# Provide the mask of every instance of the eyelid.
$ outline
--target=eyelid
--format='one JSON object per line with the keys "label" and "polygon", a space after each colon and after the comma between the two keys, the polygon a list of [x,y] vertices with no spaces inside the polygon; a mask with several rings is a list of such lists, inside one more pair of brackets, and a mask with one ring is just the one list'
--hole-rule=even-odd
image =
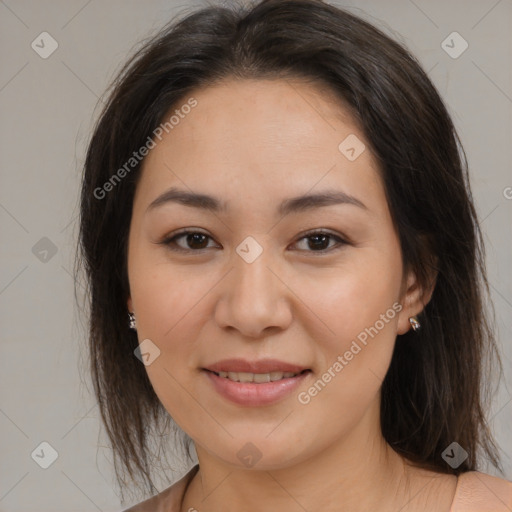
{"label": "eyelid", "polygon": [[331,230],[327,228],[315,228],[308,230],[297,235],[297,241],[305,237],[310,236],[317,234],[323,234],[332,236],[333,238],[336,237],[343,240],[344,242],[348,243],[348,238],[340,233]]}

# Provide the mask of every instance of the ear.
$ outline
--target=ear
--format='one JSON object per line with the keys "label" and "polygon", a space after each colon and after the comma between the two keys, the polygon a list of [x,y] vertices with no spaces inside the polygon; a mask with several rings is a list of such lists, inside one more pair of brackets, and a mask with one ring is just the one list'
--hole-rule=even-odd
{"label": "ear", "polygon": [[431,299],[437,280],[438,271],[437,270],[437,265],[433,266],[429,266],[428,284],[422,288],[417,277],[412,269],[408,272],[406,281],[400,302],[403,307],[399,314],[397,334],[402,335],[412,329],[409,318],[422,312]]}
{"label": "ear", "polygon": [[127,300],[127,307],[129,312],[133,312],[133,306],[131,296],[129,296]]}

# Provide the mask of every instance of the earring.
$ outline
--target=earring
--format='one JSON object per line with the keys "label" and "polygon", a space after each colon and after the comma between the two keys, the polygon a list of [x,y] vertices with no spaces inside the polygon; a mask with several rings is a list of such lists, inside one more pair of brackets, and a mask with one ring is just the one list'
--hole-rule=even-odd
{"label": "earring", "polygon": [[421,325],[416,316],[412,316],[414,317],[410,317],[409,320],[413,330],[416,331],[418,331],[421,327]]}
{"label": "earring", "polygon": [[135,315],[132,313],[130,312],[128,313],[129,317],[129,325],[130,329],[136,330],[136,324]]}

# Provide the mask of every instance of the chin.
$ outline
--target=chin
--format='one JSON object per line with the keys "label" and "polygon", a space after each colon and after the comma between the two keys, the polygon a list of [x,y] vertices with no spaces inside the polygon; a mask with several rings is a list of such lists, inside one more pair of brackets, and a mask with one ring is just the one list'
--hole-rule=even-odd
{"label": "chin", "polygon": [[304,440],[297,442],[292,441],[290,436],[276,436],[272,440],[261,430],[259,435],[245,435],[237,436],[226,443],[212,443],[211,436],[206,443],[202,445],[210,454],[222,460],[227,464],[237,469],[242,469],[267,471],[284,469],[306,460],[310,457],[307,452],[301,449],[304,445]]}

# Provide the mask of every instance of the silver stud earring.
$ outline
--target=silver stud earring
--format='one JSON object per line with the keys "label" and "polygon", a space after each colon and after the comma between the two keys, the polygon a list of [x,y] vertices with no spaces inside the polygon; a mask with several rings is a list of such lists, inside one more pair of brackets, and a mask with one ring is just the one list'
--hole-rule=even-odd
{"label": "silver stud earring", "polygon": [[414,317],[410,317],[409,320],[413,330],[416,331],[418,331],[421,327],[421,325],[416,316],[412,316]]}
{"label": "silver stud earring", "polygon": [[135,315],[132,313],[130,312],[128,313],[129,317],[129,325],[130,329],[136,330],[136,324]]}

